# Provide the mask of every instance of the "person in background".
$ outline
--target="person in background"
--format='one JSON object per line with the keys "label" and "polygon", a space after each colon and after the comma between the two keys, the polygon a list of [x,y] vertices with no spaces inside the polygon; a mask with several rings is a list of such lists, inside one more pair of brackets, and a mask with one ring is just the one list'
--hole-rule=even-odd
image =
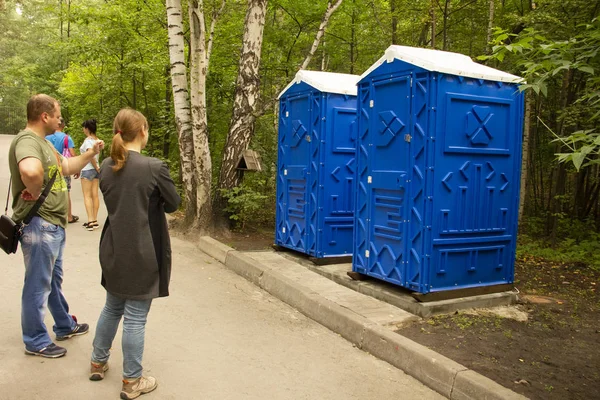
{"label": "person in background", "polygon": [[114,120],[113,129],[114,136],[111,147],[111,156],[103,161],[100,171],[100,188],[103,194],[108,213],[101,237],[99,255],[102,272],[102,284],[106,290],[106,301],[97,325],[91,359],[90,380],[102,380],[107,370],[111,347],[122,316],[123,320],[122,348],[123,352],[123,383],[120,399],[132,399],[156,389],[157,383],[155,377],[143,376],[142,362],[147,317],[153,298],[168,296],[171,267],[171,246],[165,212],[175,212],[181,201],[165,162],[140,154],[148,140],[148,122],[140,112],[128,108],[120,110]]}
{"label": "person in background", "polygon": [[30,98],[27,104],[27,125],[12,141],[8,155],[10,172],[12,177],[13,209],[13,220],[18,223],[23,221],[47,185],[55,178],[45,200],[29,224],[23,226],[20,241],[25,267],[25,276],[23,285],[21,315],[22,334],[26,354],[51,358],[63,357],[67,352],[66,348],[55,345],[49,335],[44,320],[46,305],[52,314],[55,324],[53,328],[57,342],[89,332],[88,324],[78,323],[76,318],[69,313],[69,306],[62,291],[63,273],[63,256],[66,238],[65,229],[67,224],[68,202],[67,188],[63,176],[76,173],[97,154],[101,151],[104,145],[103,141],[97,141],[91,149],[77,157],[63,158],[45,138],[59,129],[61,110],[59,103],[53,98],[44,94],[39,94]]}
{"label": "person in background", "polygon": [[[68,158],[75,157],[74,143],[71,137],[64,132],[65,122],[61,116],[60,120],[59,129],[51,135],[46,136],[46,139],[51,142],[58,152],[59,153]],[[71,175],[65,175],[64,178],[66,182],[68,193],[68,223],[76,223],[79,219],[78,215],[72,215],[72,203],[70,194],[71,190]],[[79,174],[75,174],[75,178],[77,178]]]}
{"label": "person in background", "polygon": [[[99,208],[98,188],[99,182],[99,160],[97,154],[89,163],[84,166],[80,173],[81,179],[81,183],[86,211],[88,221],[82,225],[90,232],[99,227],[97,219]],[[98,140],[96,134],[97,124],[95,119],[90,119],[83,122],[82,127],[86,138],[80,148],[80,153],[83,154],[93,147]]]}

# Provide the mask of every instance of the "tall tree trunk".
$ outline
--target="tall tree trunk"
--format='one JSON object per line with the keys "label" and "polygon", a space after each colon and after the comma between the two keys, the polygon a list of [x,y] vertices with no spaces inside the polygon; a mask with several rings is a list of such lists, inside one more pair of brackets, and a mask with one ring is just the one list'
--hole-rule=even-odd
{"label": "tall tree trunk", "polygon": [[356,41],[355,19],[356,17],[355,10],[354,6],[352,11],[351,18],[351,30],[350,53],[350,74],[354,74],[355,58],[356,60],[355,54]]}
{"label": "tall tree trunk", "polygon": [[325,44],[325,38],[323,41],[322,55],[321,64],[321,71],[326,71],[327,67],[327,61],[328,57],[326,52],[325,49],[326,45]]}
{"label": "tall tree trunk", "polygon": [[144,70],[142,70],[142,92],[144,99],[144,113],[149,116],[148,97],[146,79],[146,75]]}
{"label": "tall tree trunk", "polygon": [[121,44],[119,59],[119,106],[121,109],[124,105],[123,102],[123,98],[126,97],[123,90],[124,87],[124,83],[123,78],[125,66],[124,65],[124,50]]}
{"label": "tall tree trunk", "polygon": [[588,175],[593,175],[593,179],[594,183],[591,190],[591,194],[589,197],[590,201],[589,201],[585,211],[585,218],[589,217],[595,207],[597,208],[598,204],[599,204],[598,200],[600,192],[600,168],[595,167],[591,170],[595,172],[593,172]]}
{"label": "tall tree trunk", "polygon": [[447,50],[447,24],[449,16],[449,14],[450,0],[445,0],[444,10],[443,15],[443,51]]}
{"label": "tall tree trunk", "polygon": [[396,12],[396,4],[397,0],[390,0],[391,23],[391,40],[393,45],[398,44],[397,32],[398,18]]}
{"label": "tall tree trunk", "polygon": [[312,46],[307,56],[299,69],[306,69],[315,53],[323,36],[328,23],[331,16],[335,11],[341,4],[343,0],[338,0],[334,3],[328,1],[327,8],[323,17]]}
{"label": "tall tree trunk", "polygon": [[540,121],[538,117],[541,113],[542,107],[542,103],[541,96],[537,96],[536,103],[536,121],[535,128],[534,132],[536,140],[536,154],[538,162],[539,180],[539,197],[538,195],[539,200],[540,210],[545,210],[545,189],[546,187],[544,179],[544,175],[545,169],[543,164],[542,147],[542,140],[540,126]]}
{"label": "tall tree trunk", "polygon": [[431,2],[430,10],[431,18],[431,46],[434,50],[435,48],[436,28],[435,10],[436,2],[437,1],[433,0]]}
{"label": "tall tree trunk", "polygon": [[[60,35],[61,43],[63,40],[63,34],[64,36],[63,29],[63,0],[60,0],[59,2],[60,12],[59,17],[60,15],[60,23],[59,21],[60,27]],[[2,10],[4,9],[3,2],[4,1],[0,1],[1,6],[0,7],[1,11]]]}
{"label": "tall tree trunk", "polygon": [[171,106],[172,86],[170,76],[170,65],[165,68],[165,101],[164,120],[165,134],[163,140],[163,158],[169,158],[170,149],[171,133],[171,120],[170,116]]}
{"label": "tall tree trunk", "polygon": [[552,198],[551,221],[551,227],[550,238],[553,247],[557,244],[558,236],[557,238],[559,219],[560,221],[559,214],[562,212],[563,202],[562,196],[564,195],[566,188],[566,181],[567,175],[566,168],[564,163],[560,163],[557,168],[558,168],[555,187]]}
{"label": "tall tree trunk", "polygon": [[132,103],[131,107],[135,109],[137,109],[137,83],[135,69],[133,70],[132,81]]}
{"label": "tall tree trunk", "polygon": [[494,0],[489,0],[489,13],[488,26],[486,43],[486,53],[489,54],[491,49],[490,47],[490,43],[492,39],[492,32],[494,24],[494,18],[495,4]]}
{"label": "tall tree trunk", "polygon": [[524,127],[522,147],[521,180],[520,178],[520,194],[518,214],[518,221],[521,222],[528,189],[528,182],[530,177],[529,170],[530,147],[531,131],[531,96],[528,92],[525,96],[525,112]]}
{"label": "tall tree trunk", "polygon": [[206,53],[206,70],[208,75],[210,58],[211,57],[214,40],[214,34],[217,22],[220,16],[224,10],[226,2],[226,0],[222,0],[221,6],[218,10],[213,13],[208,41]]}
{"label": "tall tree trunk", "polygon": [[191,49],[190,72],[191,104],[193,142],[195,159],[194,175],[196,192],[196,215],[195,226],[202,232],[210,230],[212,226],[211,193],[212,171],[212,165],[209,147],[206,102],[206,77],[207,73],[206,34],[203,6],[203,0],[189,0],[188,7],[190,26],[190,43]]}
{"label": "tall tree trunk", "polygon": [[[566,180],[567,176],[565,164],[561,162],[558,166],[555,189],[551,196],[550,225],[551,229],[550,236],[553,247],[556,244],[559,219],[559,215],[563,210],[563,198],[566,188]],[[573,76],[573,70],[567,70],[563,77],[561,95],[562,93],[561,105],[564,110],[570,102],[570,92],[569,88],[571,84]],[[564,121],[560,121],[557,129],[559,137],[564,137],[565,125]],[[557,144],[555,148],[555,154],[562,152],[562,144]]]}
{"label": "tall tree trunk", "polygon": [[70,25],[71,23],[70,18],[71,0],[67,0],[67,38],[70,38]]}
{"label": "tall tree trunk", "polygon": [[240,184],[241,178],[237,170],[237,164],[243,152],[249,147],[254,131],[255,115],[259,98],[260,82],[259,72],[265,20],[267,4],[267,0],[248,0],[248,7],[246,15],[242,49],[239,64],[239,69],[236,84],[232,117],[226,143],[223,154],[218,187],[219,189],[215,195],[214,209],[219,223],[223,222],[221,212],[225,205],[223,196],[220,191],[234,188]]}
{"label": "tall tree trunk", "polygon": [[574,179],[575,177],[574,200],[574,205],[572,215],[577,218],[582,220],[585,216],[585,211],[588,199],[587,195],[590,193],[586,189],[589,173],[588,175],[589,169],[585,168],[575,173]]}
{"label": "tall tree trunk", "polygon": [[419,36],[418,43],[419,46],[423,46],[427,45],[428,41],[427,39],[430,29],[431,21],[428,19],[423,25]]}
{"label": "tall tree trunk", "polygon": [[179,145],[181,164],[181,174],[185,195],[185,214],[186,224],[192,224],[197,212],[196,208],[197,204],[194,183],[194,153],[191,116],[184,51],[183,20],[182,15],[181,0],[166,0],[169,46],[169,52],[171,67],[171,76],[176,124],[179,138]]}

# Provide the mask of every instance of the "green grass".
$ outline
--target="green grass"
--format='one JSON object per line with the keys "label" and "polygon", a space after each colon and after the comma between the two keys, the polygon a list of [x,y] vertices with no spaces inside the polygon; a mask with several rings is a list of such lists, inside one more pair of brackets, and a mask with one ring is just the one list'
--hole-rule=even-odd
{"label": "green grass", "polygon": [[592,222],[583,221],[567,218],[560,219],[556,242],[552,244],[545,231],[545,218],[524,218],[520,225],[517,247],[517,256],[521,258],[527,256],[531,256],[544,259],[551,262],[577,264],[585,265],[596,270],[600,271],[600,234]]}

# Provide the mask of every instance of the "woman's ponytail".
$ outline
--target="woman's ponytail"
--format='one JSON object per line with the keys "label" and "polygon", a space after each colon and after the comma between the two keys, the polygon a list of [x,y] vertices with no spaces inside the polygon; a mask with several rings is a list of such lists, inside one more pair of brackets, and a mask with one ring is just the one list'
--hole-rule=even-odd
{"label": "woman's ponytail", "polygon": [[113,127],[113,133],[114,135],[111,146],[111,157],[115,165],[112,167],[114,172],[116,172],[122,169],[127,161],[128,153],[125,143],[133,141],[140,132],[148,129],[148,124],[146,119],[143,114],[130,108],[126,108],[120,110],[114,120]]}
{"label": "woman's ponytail", "polygon": [[112,159],[115,165],[112,168],[114,172],[116,172],[123,168],[127,159],[128,153],[125,147],[123,139],[120,131],[116,131],[112,141],[110,153]]}

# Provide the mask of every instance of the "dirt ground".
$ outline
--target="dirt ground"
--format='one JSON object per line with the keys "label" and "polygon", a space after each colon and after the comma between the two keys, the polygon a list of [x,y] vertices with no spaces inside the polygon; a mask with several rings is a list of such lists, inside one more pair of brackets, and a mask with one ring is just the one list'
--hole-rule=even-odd
{"label": "dirt ground", "polygon": [[[516,261],[515,286],[520,292],[521,304],[508,310],[516,313],[520,320],[492,313],[467,311],[423,320],[403,328],[398,332],[492,379],[506,387],[533,399],[600,399],[600,273],[583,265],[558,264],[525,257]],[[267,229],[250,232],[234,232],[228,237],[215,237],[220,241],[238,250],[248,251],[269,249],[273,242],[273,233]]]}
{"label": "dirt ground", "polygon": [[254,230],[250,232],[232,232],[230,236],[214,235],[213,237],[223,243],[239,251],[259,251],[272,248],[274,241],[274,232],[270,230]]}
{"label": "dirt ground", "polygon": [[521,292],[522,304],[517,307],[528,318],[525,322],[493,315],[470,315],[466,312],[424,320],[398,331],[402,334],[492,379],[506,387],[533,399],[600,399],[600,280],[600,273],[582,265],[554,264],[530,258],[517,260],[515,274],[516,280],[515,285]]}

